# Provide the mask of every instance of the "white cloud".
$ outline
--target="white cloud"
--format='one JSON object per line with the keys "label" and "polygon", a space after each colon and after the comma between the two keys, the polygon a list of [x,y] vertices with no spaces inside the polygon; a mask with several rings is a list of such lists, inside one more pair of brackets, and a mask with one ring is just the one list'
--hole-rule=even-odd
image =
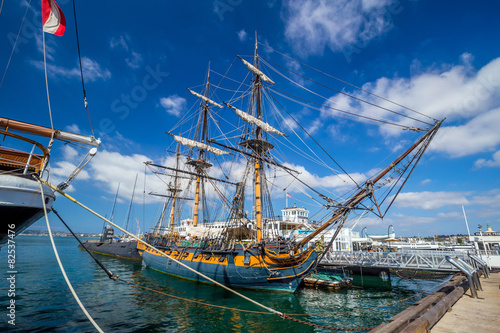
{"label": "white cloud", "polygon": [[[493,151],[500,143],[500,107],[479,115],[463,125],[442,127],[437,134],[435,139],[431,146],[431,150],[447,153],[453,157],[462,157],[480,152]],[[485,161],[483,166],[492,166],[494,165]]]}
{"label": "white cloud", "polygon": [[247,34],[245,30],[243,29],[237,32],[237,33],[239,40],[243,42],[244,41],[246,40]]}
{"label": "white cloud", "polygon": [[335,51],[356,45],[363,46],[371,40],[385,33],[392,27],[391,16],[401,11],[401,7],[389,7],[393,0],[382,0],[378,1],[368,0],[338,0],[334,1],[320,0],[289,0],[284,2],[283,18],[285,22],[285,36],[293,45],[297,52],[304,55],[313,54],[321,54],[326,46]]}
{"label": "white cloud", "polygon": [[[102,69],[100,65],[95,61],[86,57],[82,57],[82,68],[84,76],[85,81],[89,81],[91,82],[99,80],[97,79],[106,80],[111,77],[111,72],[107,69]],[[55,78],[63,78],[67,79],[78,78],[80,77],[80,71],[79,67],[71,68],[64,68],[64,67],[51,64],[47,64],[47,71],[49,76]],[[31,60],[30,62],[36,69],[44,70],[44,66],[43,61],[37,61]]]}
{"label": "white cloud", "polygon": [[109,70],[107,69],[102,69],[101,67],[96,61],[86,57],[82,57],[82,67],[85,79],[90,82],[95,81],[99,79],[106,80],[110,78],[111,74]]}
{"label": "white cloud", "polygon": [[475,166],[479,168],[486,167],[500,167],[500,151],[497,151],[497,152],[493,154],[492,160],[480,159],[475,162]]}
{"label": "white cloud", "polygon": [[71,133],[81,134],[81,131],[78,125],[77,124],[73,124],[65,127],[66,131],[73,132]]}
{"label": "white cloud", "polygon": [[[115,193],[119,183],[120,185],[119,196],[123,198],[131,198],[134,185],[134,181],[137,175],[136,194],[139,189],[144,189],[144,171],[145,169],[144,162],[151,160],[145,155],[136,154],[130,155],[124,155],[117,152],[113,152],[102,150],[92,160],[87,167],[89,172],[92,176],[93,181],[104,185],[103,188],[109,193]],[[146,177],[146,189],[147,193],[154,190],[158,190],[158,179],[151,172],[147,172]],[[155,199],[148,196],[146,198],[147,202],[151,202]],[[142,201],[142,197],[137,199],[135,200]]]}
{"label": "white cloud", "polygon": [[179,95],[172,95],[168,97],[164,97],[160,98],[160,103],[163,108],[165,108],[167,113],[174,116],[179,117],[186,103],[186,99],[178,96]]}
{"label": "white cloud", "polygon": [[[367,83],[361,88],[400,104],[409,106],[413,109],[435,119],[446,119],[429,149],[445,153],[453,157],[459,157],[474,154],[480,152],[497,151],[500,143],[500,107],[500,75],[500,58],[496,58],[477,71],[470,66],[471,54],[464,54],[461,58],[462,63],[454,66],[442,65],[443,69],[431,69],[408,78],[396,77],[392,79],[383,77],[371,83]],[[331,97],[327,103],[331,107],[349,111],[354,110],[364,116],[380,117],[384,119],[408,126],[414,126],[425,128],[429,126],[408,118],[404,118],[368,104],[339,94]],[[366,93],[362,92],[350,93],[358,98],[391,110],[425,121],[431,125],[433,120]],[[320,120],[312,123],[320,127],[328,118],[349,117],[325,107],[321,112]],[[380,131],[389,138],[393,139],[400,136],[403,132],[398,128],[390,126],[381,126]],[[488,163],[480,161],[478,166],[485,165],[494,165],[494,159]]]}
{"label": "white cloud", "polygon": [[426,191],[422,192],[412,192],[400,193],[394,203],[399,207],[424,209],[425,210],[434,210],[445,206],[454,205],[466,205],[471,202],[466,198],[469,193],[461,192],[435,192]]}

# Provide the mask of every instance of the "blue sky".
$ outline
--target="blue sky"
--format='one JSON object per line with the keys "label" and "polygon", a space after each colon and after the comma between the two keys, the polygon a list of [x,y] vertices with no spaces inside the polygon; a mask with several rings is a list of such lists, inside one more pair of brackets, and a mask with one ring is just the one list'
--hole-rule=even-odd
{"label": "blue sky", "polygon": [[[96,157],[69,188],[73,196],[103,214],[109,214],[117,184],[121,182],[120,200],[114,217],[124,219],[135,177],[139,173],[136,199],[132,214],[149,228],[158,210],[158,202],[142,196],[144,185],[144,161],[165,162],[166,150],[173,141],[166,133],[195,102],[185,89],[203,84],[209,60],[213,70],[222,73],[232,64],[237,54],[247,56],[252,54],[256,30],[260,42],[301,61],[437,119],[448,118],[384,221],[368,217],[358,223],[359,229],[365,225],[370,233],[384,233],[391,223],[399,236],[466,233],[461,205],[465,205],[472,233],[479,223],[500,231],[500,46],[496,21],[499,5],[493,2],[439,1],[285,1],[216,0],[212,1],[161,1],[141,2],[117,1],[77,3],[78,25],[87,96],[94,130],[103,143]],[[32,1],[0,93],[0,116],[49,126],[41,46],[40,1]],[[325,145],[348,172],[362,176],[374,169],[379,161],[398,148],[403,135],[384,127],[351,124],[323,113],[291,108],[292,113]],[[46,35],[50,94],[55,127],[90,134],[90,126],[84,109],[76,45],[72,3],[68,0],[60,0],[59,4],[66,16],[67,30],[63,37]],[[3,36],[0,40],[0,69],[5,69],[28,2],[4,2],[0,17]],[[99,232],[103,223],[60,196],[54,205],[78,232]],[[81,150],[59,144],[54,147],[51,168],[53,182],[64,179],[83,156]],[[314,204],[291,188],[292,200],[314,212]],[[306,170],[318,182],[328,176],[316,169]],[[162,185],[146,181],[147,190],[159,191]],[[64,230],[53,218],[55,228]],[[344,87],[346,92],[360,94]],[[284,197],[277,207],[284,206]],[[42,221],[33,227],[43,227]],[[330,99],[340,98],[331,93]]]}

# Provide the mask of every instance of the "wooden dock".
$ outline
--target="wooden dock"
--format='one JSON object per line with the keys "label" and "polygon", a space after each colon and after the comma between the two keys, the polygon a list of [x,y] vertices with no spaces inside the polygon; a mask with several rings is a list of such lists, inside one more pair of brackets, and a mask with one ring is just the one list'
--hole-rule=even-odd
{"label": "wooden dock", "polygon": [[490,273],[490,279],[482,278],[480,279],[483,291],[478,291],[478,299],[472,298],[469,289],[453,306],[431,329],[431,333],[491,332],[500,332],[500,273]]}
{"label": "wooden dock", "polygon": [[500,273],[490,273],[490,279],[480,278],[483,291],[477,290],[478,298],[473,298],[466,278],[462,275],[457,274],[444,286],[432,294],[416,302],[407,309],[391,318],[388,323],[381,324],[370,332],[375,333],[441,333],[500,332]]}

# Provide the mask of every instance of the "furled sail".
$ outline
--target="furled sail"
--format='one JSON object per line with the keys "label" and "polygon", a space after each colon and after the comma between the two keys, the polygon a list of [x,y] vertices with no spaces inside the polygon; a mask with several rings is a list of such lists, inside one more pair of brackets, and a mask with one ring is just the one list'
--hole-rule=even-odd
{"label": "furled sail", "polygon": [[213,147],[197,141],[185,138],[175,135],[171,134],[177,142],[183,145],[192,148],[196,148],[194,147],[208,151],[217,155],[229,154],[229,152]]}
{"label": "furled sail", "polygon": [[222,109],[223,107],[223,106],[208,98],[188,88],[189,91],[194,95],[198,97],[204,101],[209,103]]}
{"label": "furled sail", "polygon": [[238,55],[238,56],[242,61],[248,68],[248,69],[261,78],[261,80],[262,80],[271,84],[275,84],[275,82],[273,81],[268,77],[261,71],[257,68],[251,64],[247,61],[242,58],[242,57]]}
{"label": "furled sail", "polygon": [[228,103],[224,103],[228,106],[233,109],[240,118],[246,122],[251,123],[257,126],[265,132],[277,134],[282,136],[286,136],[284,133],[274,128],[265,122],[262,121],[252,116],[247,113],[236,108]]}

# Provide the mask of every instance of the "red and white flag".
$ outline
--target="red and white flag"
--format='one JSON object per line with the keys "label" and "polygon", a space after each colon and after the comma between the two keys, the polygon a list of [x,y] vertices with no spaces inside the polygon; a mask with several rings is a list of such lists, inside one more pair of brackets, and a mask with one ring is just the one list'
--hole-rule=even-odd
{"label": "red and white flag", "polygon": [[57,3],[53,0],[42,0],[42,10],[43,30],[44,32],[51,33],[58,36],[62,36],[64,34],[66,27],[66,21],[63,13]]}

